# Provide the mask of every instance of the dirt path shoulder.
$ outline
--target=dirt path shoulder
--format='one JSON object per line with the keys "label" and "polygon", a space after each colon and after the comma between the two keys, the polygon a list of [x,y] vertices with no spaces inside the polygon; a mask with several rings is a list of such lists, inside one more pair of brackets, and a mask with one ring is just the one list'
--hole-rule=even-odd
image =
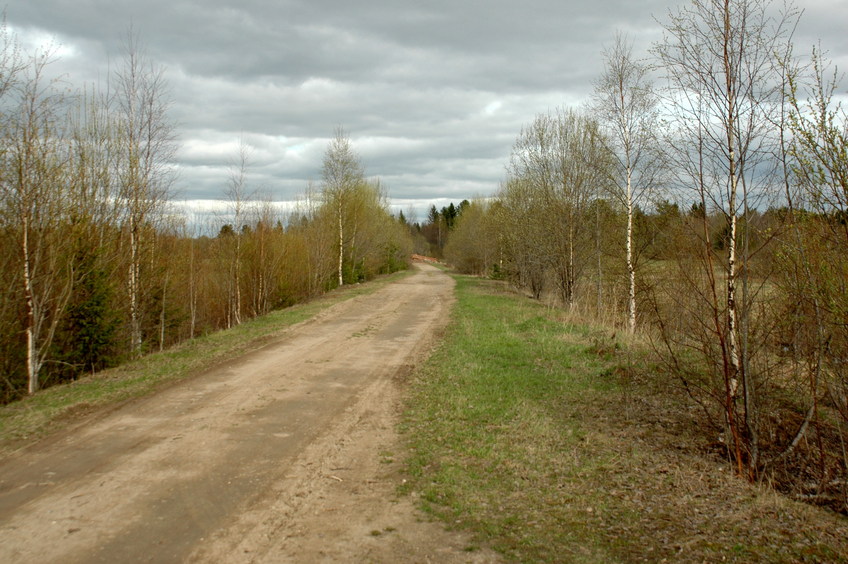
{"label": "dirt path shoulder", "polygon": [[411,500],[394,495],[400,476],[396,430],[401,378],[424,355],[447,318],[453,281],[433,267],[422,265],[414,276],[336,306],[263,348],[57,438],[18,452],[0,464],[0,562],[338,562],[488,562],[496,557],[487,551],[468,551],[468,540],[444,530],[441,525],[422,521]]}

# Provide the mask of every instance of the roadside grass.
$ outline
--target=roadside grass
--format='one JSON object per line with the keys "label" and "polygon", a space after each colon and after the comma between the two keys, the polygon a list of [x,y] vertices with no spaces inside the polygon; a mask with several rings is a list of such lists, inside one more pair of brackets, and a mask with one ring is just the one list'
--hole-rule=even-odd
{"label": "roadside grass", "polygon": [[505,290],[499,283],[457,275],[457,300],[443,342],[412,377],[401,431],[409,448],[407,459],[408,480],[401,490],[419,499],[422,508],[454,528],[472,532],[475,544],[489,545],[513,562],[848,562],[848,519],[821,509],[787,499],[764,486],[753,486],[733,476],[727,463],[705,450],[697,416],[676,386],[661,380],[635,341],[624,346],[608,335],[584,326],[567,324],[562,313]]}
{"label": "roadside grass", "polygon": [[239,356],[259,347],[282,334],[292,326],[315,316],[334,305],[360,295],[371,293],[388,284],[409,275],[413,271],[409,270],[382,277],[365,284],[342,287],[311,301],[276,311],[247,321],[231,329],[219,331],[187,341],[161,352],[150,354],[122,365],[73,382],[48,388],[22,400],[0,407],[0,456],[54,431],[67,427],[87,415],[151,393],[170,383],[198,374],[222,362]]}

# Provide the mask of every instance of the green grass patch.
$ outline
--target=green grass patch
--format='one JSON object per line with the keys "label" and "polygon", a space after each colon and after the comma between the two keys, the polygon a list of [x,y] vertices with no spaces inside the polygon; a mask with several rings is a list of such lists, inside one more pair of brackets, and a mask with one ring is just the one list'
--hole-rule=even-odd
{"label": "green grass patch", "polygon": [[412,377],[402,429],[408,446],[407,469],[409,477],[403,491],[419,497],[422,507],[453,527],[472,532],[475,542],[489,544],[510,560],[524,562],[634,562],[638,561],[827,562],[846,552],[846,519],[780,497],[731,476],[726,463],[696,451],[686,434],[689,409],[681,395],[655,381],[634,379],[632,362],[647,370],[646,356],[617,345],[613,338],[589,327],[566,324],[561,313],[506,291],[496,282],[457,276],[457,300],[443,343]]}
{"label": "green grass patch", "polygon": [[150,354],[126,364],[74,382],[49,388],[16,402],[0,407],[0,453],[7,452],[64,427],[86,414],[135,398],[145,396],[167,384],[196,374],[217,364],[255,349],[294,325],[310,318],[333,305],[360,295],[371,293],[384,286],[409,275],[412,271],[403,271],[363,284],[346,286],[309,302],[300,304],[249,320],[232,329],[213,333],[185,342],[159,353]]}

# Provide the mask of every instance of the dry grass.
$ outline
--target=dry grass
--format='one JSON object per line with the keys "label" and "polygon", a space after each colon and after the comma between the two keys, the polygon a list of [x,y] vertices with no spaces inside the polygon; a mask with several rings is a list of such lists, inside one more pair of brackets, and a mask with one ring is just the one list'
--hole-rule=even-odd
{"label": "dry grass", "polygon": [[654,370],[635,342],[625,346],[606,334],[563,322],[558,312],[509,293],[489,282],[459,278],[457,308],[445,342],[414,380],[405,426],[411,449],[409,491],[420,497],[425,508],[452,525],[475,532],[480,542],[493,546],[510,560],[529,562],[848,562],[848,520],[834,513],[788,499],[764,485],[751,485],[735,476],[721,455],[720,442],[701,426],[701,414],[670,377]]}

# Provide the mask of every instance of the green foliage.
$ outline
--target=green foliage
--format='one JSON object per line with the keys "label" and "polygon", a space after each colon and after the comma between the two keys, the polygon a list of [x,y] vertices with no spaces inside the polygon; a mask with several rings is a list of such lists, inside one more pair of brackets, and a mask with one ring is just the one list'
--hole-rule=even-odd
{"label": "green foliage", "polygon": [[506,280],[506,274],[501,267],[499,263],[494,263],[492,266],[490,275],[488,276],[493,280]]}
{"label": "green foliage", "polygon": [[8,403],[19,399],[25,395],[27,382],[27,377],[24,369],[25,363],[25,344],[24,335],[18,330],[9,330],[4,334],[0,334],[2,341],[0,351],[0,369],[2,376],[2,388],[0,392],[0,405]]}
{"label": "green foliage", "polygon": [[[46,198],[32,198],[32,207],[50,221],[29,230],[35,311],[32,323],[28,320],[21,252],[23,220],[15,216],[11,198],[0,202],[0,402],[13,401],[26,393],[28,383],[25,330],[33,327],[38,382],[42,387],[73,380],[140,354],[165,349],[179,343],[309,299],[345,283],[358,283],[407,268],[413,248],[409,227],[389,214],[387,198],[378,180],[368,180],[347,138],[338,137],[325,171],[326,191],[319,197],[312,193],[286,227],[271,202],[258,202],[239,191],[237,212],[218,228],[216,235],[196,237],[192,227],[174,214],[160,212],[168,193],[165,177],[133,184],[120,174],[127,157],[116,137],[115,151],[100,138],[121,133],[108,128],[117,110],[97,100],[83,110],[90,113],[66,139],[55,138],[58,147],[73,146],[73,155],[44,155],[50,162],[63,163],[62,181],[34,183],[40,189],[49,184],[50,208],[40,209]],[[243,162],[234,180],[241,191],[247,177]],[[130,194],[126,191],[143,185],[155,192]]]}
{"label": "green foliage", "polygon": [[113,300],[113,291],[108,274],[102,266],[97,265],[96,252],[81,251],[77,260],[77,271],[84,273],[73,289],[72,298],[67,307],[63,324],[55,343],[57,351],[56,356],[66,368],[61,373],[60,380],[72,380],[84,373],[92,373],[108,367],[114,362],[119,320]]}
{"label": "green foliage", "polygon": [[366,280],[366,274],[364,261],[360,260],[355,264],[348,262],[345,263],[343,271],[344,284],[355,284],[363,282]]}
{"label": "green foliage", "polygon": [[418,225],[413,235],[417,237],[415,252],[437,258],[443,258],[446,248],[450,242],[464,212],[471,207],[471,202],[464,200],[457,206],[452,202],[438,210],[434,204],[429,209],[427,219],[423,225]]}
{"label": "green foliage", "polygon": [[380,270],[380,274],[389,274],[409,268],[409,253],[405,253],[399,242],[392,240],[385,244],[384,250],[385,258]]}
{"label": "green foliage", "polygon": [[483,202],[470,203],[465,201],[460,207],[463,211],[457,220],[444,251],[446,260],[460,272],[465,274],[486,275],[493,267],[497,266],[500,272],[500,268],[497,263],[499,252],[499,236],[497,226],[488,205]]}
{"label": "green foliage", "polygon": [[366,180],[364,169],[346,133],[340,128],[326,151],[323,166],[322,206],[317,210],[317,216],[328,231],[333,230],[332,245],[338,271],[338,284],[358,283],[372,278],[379,273],[395,271],[400,262],[407,262],[412,249],[412,242],[405,221],[399,223],[390,213],[380,180]]}
{"label": "green foliage", "polygon": [[572,308],[576,304],[589,262],[596,257],[587,215],[590,204],[607,185],[611,176],[609,152],[604,145],[598,122],[586,113],[568,109],[558,109],[552,112],[537,115],[532,123],[522,129],[513,149],[508,178],[497,195],[501,205],[498,213],[503,235],[503,259],[515,284],[530,291],[534,297],[540,298],[553,282],[562,302]]}
{"label": "green foliage", "polygon": [[689,213],[690,216],[695,218],[702,219],[706,218],[706,210],[704,202],[694,202],[691,207]]}

